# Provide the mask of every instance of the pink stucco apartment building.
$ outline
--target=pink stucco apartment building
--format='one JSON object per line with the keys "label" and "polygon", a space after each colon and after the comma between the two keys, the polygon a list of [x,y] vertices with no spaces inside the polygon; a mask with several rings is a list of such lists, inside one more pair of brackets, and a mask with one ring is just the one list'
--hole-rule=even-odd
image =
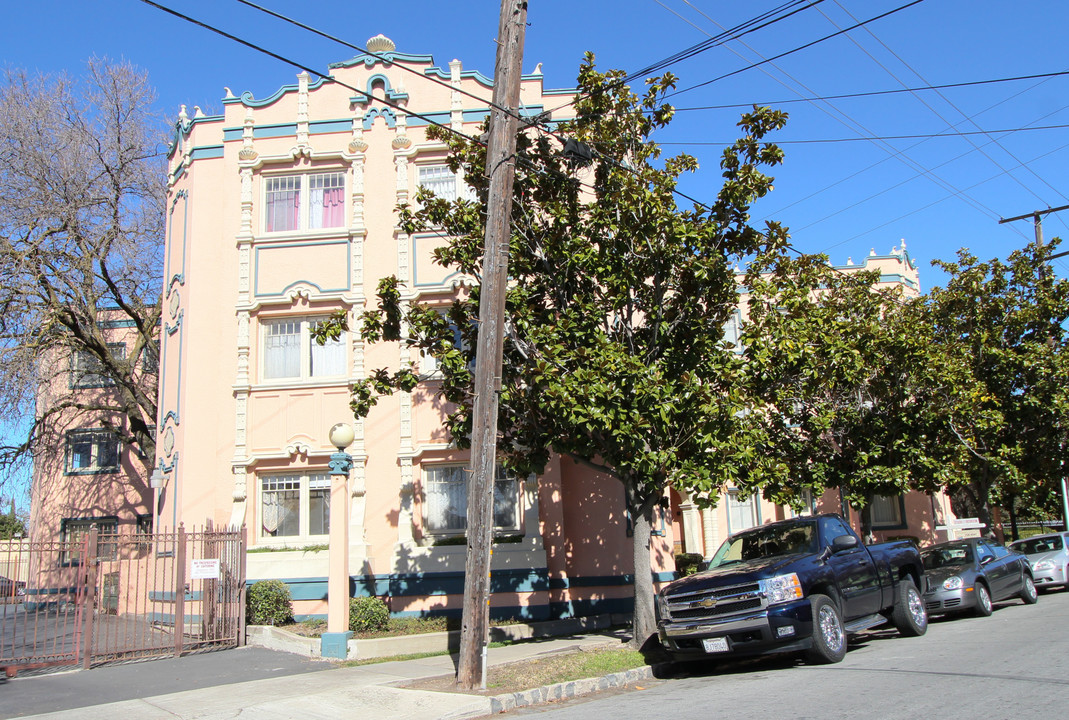
{"label": "pink stucco apartment building", "polygon": [[[451,198],[467,187],[445,164],[445,147],[425,136],[431,121],[474,135],[487,114],[492,81],[455,60],[440,68],[430,56],[401,53],[382,35],[368,41],[371,53],[331,66],[331,78],[314,80],[304,73],[266,99],[226,92],[221,116],[182,113],[170,161],[156,466],[164,475],[158,525],[245,525],[249,530],[248,579],[279,578],[290,584],[298,616],[325,614],[330,494],[328,429],[337,422],[352,422],[356,429],[350,485],[349,572],[353,594],[385,596],[393,613],[460,612],[466,547],[456,542],[464,530],[466,453],[453,448],[442,425],[445,411],[431,366],[417,389],[382,400],[365,421],[354,421],[349,406],[349,383],[375,368],[423,362],[397,343],[364,344],[354,333],[320,347],[308,337],[311,324],[342,308],[352,320],[373,300],[379,278],[397,275],[406,301],[445,304],[470,280],[432,262],[438,236],[405,234],[398,224],[396,205],[412,201],[420,185]],[[623,611],[630,609],[630,542],[620,483],[556,457],[542,477],[498,477],[495,492],[496,543],[492,563],[492,614],[535,619]],[[756,498],[741,502],[729,491],[720,507],[706,512],[676,494],[654,541],[654,569],[662,581],[673,578],[673,551],[711,553],[728,533],[791,513]],[[886,533],[931,538],[946,509],[925,496],[889,499],[881,513]],[[545,89],[538,70],[522,78],[522,112],[533,116],[566,104],[573,91]],[[864,261],[879,266],[888,281],[917,287],[917,272],[903,249]]]}

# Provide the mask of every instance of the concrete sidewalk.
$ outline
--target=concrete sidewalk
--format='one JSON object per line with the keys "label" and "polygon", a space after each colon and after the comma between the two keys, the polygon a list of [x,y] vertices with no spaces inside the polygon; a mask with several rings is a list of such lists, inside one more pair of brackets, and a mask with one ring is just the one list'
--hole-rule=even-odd
{"label": "concrete sidewalk", "polygon": [[[518,698],[512,696],[495,698],[454,693],[427,692],[403,689],[393,686],[419,679],[455,674],[455,661],[452,656],[444,655],[422,659],[326,670],[276,678],[237,683],[25,717],[41,719],[70,718],[76,714],[80,720],[114,720],[127,717],[145,720],[219,720],[236,717],[277,720],[285,718],[330,719],[351,716],[354,712],[381,720],[438,720],[485,717],[510,708],[547,699],[546,693],[524,693]],[[621,647],[625,638],[608,634],[587,634],[523,643],[488,649],[488,664],[497,665],[552,654],[599,647]],[[584,686],[574,683],[554,688],[548,699],[578,695],[593,689],[624,684],[650,675],[646,668]]]}

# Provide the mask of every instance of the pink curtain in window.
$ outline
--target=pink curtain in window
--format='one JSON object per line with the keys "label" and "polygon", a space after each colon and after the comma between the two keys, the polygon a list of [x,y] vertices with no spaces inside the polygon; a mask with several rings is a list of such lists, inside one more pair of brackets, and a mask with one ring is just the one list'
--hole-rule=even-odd
{"label": "pink curtain in window", "polygon": [[323,189],[323,198],[322,223],[319,227],[327,228],[336,227],[341,227],[344,223],[344,203],[343,188]]}
{"label": "pink curtain in window", "polygon": [[297,229],[300,205],[300,194],[298,190],[269,193],[267,200],[267,215],[266,232],[293,230]]}

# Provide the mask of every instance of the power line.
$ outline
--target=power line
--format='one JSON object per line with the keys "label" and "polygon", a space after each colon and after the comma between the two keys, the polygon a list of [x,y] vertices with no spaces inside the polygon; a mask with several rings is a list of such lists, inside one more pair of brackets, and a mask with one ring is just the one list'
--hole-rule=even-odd
{"label": "power line", "polygon": [[913,1],[838,31],[818,39],[779,54],[709,80],[674,92],[670,96],[678,95],[696,89],[703,87],[762,65],[769,63],[813,46],[873,22],[879,20],[923,2],[925,0],[911,0]]}
{"label": "power line", "polygon": [[[937,133],[878,136],[863,136],[848,138],[814,139],[802,140],[776,140],[776,145],[797,144],[809,144],[881,141],[912,139],[927,139],[950,138],[1007,133],[1013,133],[1042,130],[1049,130],[1069,128],[1069,123],[1043,126],[1023,127],[987,130],[951,132],[945,131]],[[679,141],[658,143],[663,146],[727,146],[735,142],[709,141],[696,141],[691,142]]]}
{"label": "power line", "polygon": [[741,103],[675,108],[675,112],[700,111],[726,109],[750,108],[755,105],[762,106],[772,106],[795,103],[825,101],[854,98],[890,95],[896,94],[938,90],[1044,78],[1050,78],[1069,75],[1069,71],[1052,72],[984,80],[921,86],[905,88],[810,97]]}

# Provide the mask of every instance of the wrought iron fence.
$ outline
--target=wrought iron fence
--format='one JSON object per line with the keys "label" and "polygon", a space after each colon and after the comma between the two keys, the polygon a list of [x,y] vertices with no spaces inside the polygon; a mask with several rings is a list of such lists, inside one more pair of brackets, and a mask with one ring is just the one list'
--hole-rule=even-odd
{"label": "wrought iron fence", "polygon": [[13,602],[0,604],[0,665],[11,676],[21,668],[77,663],[85,667],[108,661],[176,655],[195,650],[236,646],[244,643],[245,532],[206,530],[188,532],[181,527],[174,533],[99,533],[96,527],[80,542],[28,542],[15,550],[0,543],[0,562],[27,568],[25,585],[12,593]]}

